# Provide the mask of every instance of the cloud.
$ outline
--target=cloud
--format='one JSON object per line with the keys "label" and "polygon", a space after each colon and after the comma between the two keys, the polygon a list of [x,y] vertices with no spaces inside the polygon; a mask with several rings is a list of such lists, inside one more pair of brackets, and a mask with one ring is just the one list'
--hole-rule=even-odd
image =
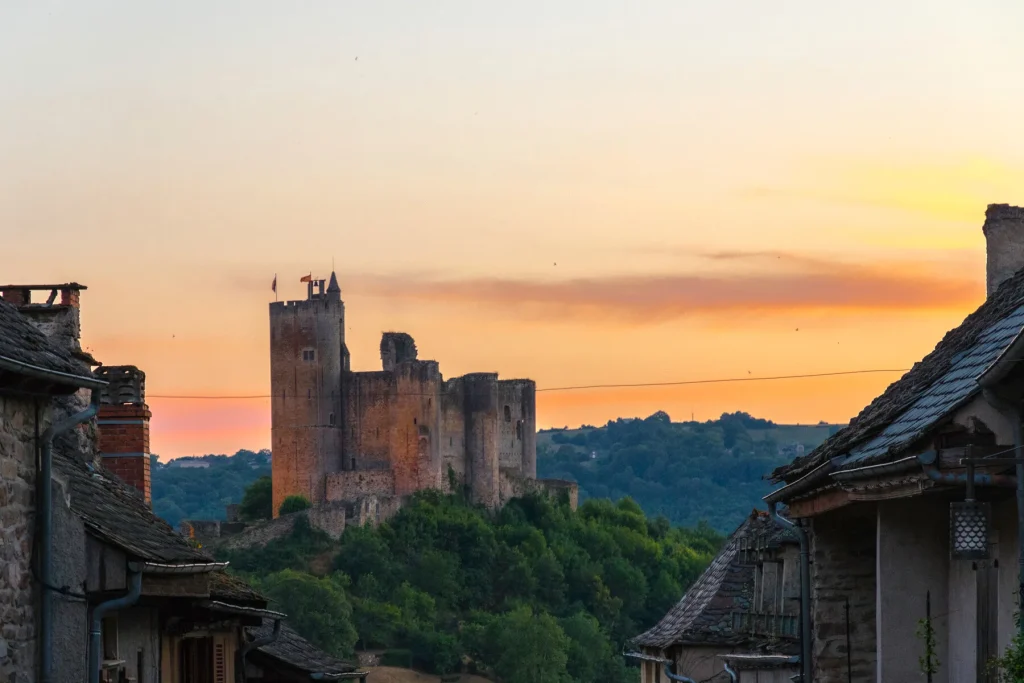
{"label": "cloud", "polygon": [[[983,300],[984,278],[954,270],[931,269],[916,263],[878,263],[862,265],[805,257],[795,258],[776,271],[748,268],[725,273],[700,273],[615,276],[555,280],[502,278],[441,279],[427,276],[405,275],[388,276],[366,275],[349,279],[348,290],[366,295],[454,306],[475,306],[533,318],[574,321],[614,321],[631,324],[655,323],[696,316],[730,316],[749,313],[896,311],[967,309]],[[782,256],[773,253],[720,252],[712,258],[744,262]]]}

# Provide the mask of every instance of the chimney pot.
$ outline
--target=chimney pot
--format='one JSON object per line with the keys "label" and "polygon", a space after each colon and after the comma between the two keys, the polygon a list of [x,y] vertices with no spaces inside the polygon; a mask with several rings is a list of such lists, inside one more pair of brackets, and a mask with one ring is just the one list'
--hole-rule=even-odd
{"label": "chimney pot", "polygon": [[1005,204],[992,204],[987,207],[983,232],[986,238],[987,272],[987,292],[990,297],[1004,281],[1009,279],[1024,267],[1024,208]]}

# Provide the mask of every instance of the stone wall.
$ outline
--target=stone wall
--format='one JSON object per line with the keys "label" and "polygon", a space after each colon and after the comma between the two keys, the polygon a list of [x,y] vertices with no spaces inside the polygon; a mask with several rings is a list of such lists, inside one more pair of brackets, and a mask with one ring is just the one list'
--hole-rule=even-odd
{"label": "stone wall", "polygon": [[[195,530],[195,537],[209,547],[231,550],[253,547],[262,547],[271,541],[285,537],[291,533],[298,518],[303,517],[307,519],[311,527],[323,531],[336,540],[341,537],[348,522],[346,506],[334,503],[325,503],[313,508],[281,516],[275,519],[256,523],[248,524],[190,520],[182,523],[182,530],[187,536],[190,527]],[[210,529],[216,524],[216,534],[210,532],[206,540],[201,538],[197,525]]]}
{"label": "stone wall", "polygon": [[354,501],[365,495],[395,495],[395,480],[394,473],[390,470],[357,470],[327,474],[327,487],[326,500],[331,501]]}
{"label": "stone wall", "polygon": [[564,480],[526,478],[517,469],[511,468],[507,469],[502,468],[500,472],[500,504],[503,505],[513,498],[520,497],[534,493],[547,495],[558,500],[566,499],[573,511],[578,508],[578,483]]}
{"label": "stone wall", "polygon": [[536,449],[535,436],[536,423],[535,406],[535,383],[530,380],[502,380],[498,382],[499,425],[498,449],[500,466],[504,468],[517,468],[527,476],[535,476]]}
{"label": "stone wall", "polygon": [[465,416],[464,409],[465,393],[462,378],[455,378],[444,382],[441,398],[440,433],[440,442],[442,485],[442,490],[453,493],[449,479],[449,469],[453,474],[457,486],[466,486],[467,474],[465,431]]}
{"label": "stone wall", "polygon": [[814,516],[811,536],[812,568],[812,616],[814,676],[815,683],[847,683],[847,665],[845,600],[849,598],[853,683],[875,682],[876,674],[876,510],[874,505],[861,504]]}
{"label": "stone wall", "polygon": [[480,373],[463,376],[465,395],[464,409],[465,417],[467,476],[472,501],[490,508],[498,507],[500,499],[500,468],[498,460],[498,400],[497,375],[492,373]]}
{"label": "stone wall", "polygon": [[[35,454],[35,410],[31,401],[0,396],[0,680],[24,682],[35,680],[35,630],[34,595],[31,565],[35,519],[34,510],[34,495],[36,483]],[[41,432],[47,425],[38,425]]]}

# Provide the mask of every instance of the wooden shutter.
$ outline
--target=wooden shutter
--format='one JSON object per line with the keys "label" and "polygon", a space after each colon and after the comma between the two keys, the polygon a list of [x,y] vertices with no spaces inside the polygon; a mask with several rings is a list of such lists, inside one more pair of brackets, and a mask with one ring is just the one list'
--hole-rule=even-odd
{"label": "wooden shutter", "polygon": [[214,643],[213,658],[213,683],[230,683],[228,679],[227,665],[226,644],[222,638],[217,638]]}

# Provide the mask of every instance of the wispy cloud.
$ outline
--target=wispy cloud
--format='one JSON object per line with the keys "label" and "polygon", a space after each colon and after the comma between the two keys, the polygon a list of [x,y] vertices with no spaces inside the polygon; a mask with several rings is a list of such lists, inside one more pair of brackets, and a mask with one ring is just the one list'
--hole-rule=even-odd
{"label": "wispy cloud", "polygon": [[[363,275],[349,280],[349,291],[374,296],[460,306],[478,306],[511,314],[553,320],[582,321],[612,321],[631,324],[654,323],[687,317],[804,311],[849,312],[857,311],[962,309],[977,304],[983,297],[983,279],[975,274],[936,270],[914,263],[878,263],[863,265],[796,256],[776,271],[740,267],[729,273],[660,274],[582,278],[559,280],[492,278],[442,279],[426,276],[397,275],[393,276]],[[710,257],[742,263],[782,258],[780,253],[719,252]]]}

